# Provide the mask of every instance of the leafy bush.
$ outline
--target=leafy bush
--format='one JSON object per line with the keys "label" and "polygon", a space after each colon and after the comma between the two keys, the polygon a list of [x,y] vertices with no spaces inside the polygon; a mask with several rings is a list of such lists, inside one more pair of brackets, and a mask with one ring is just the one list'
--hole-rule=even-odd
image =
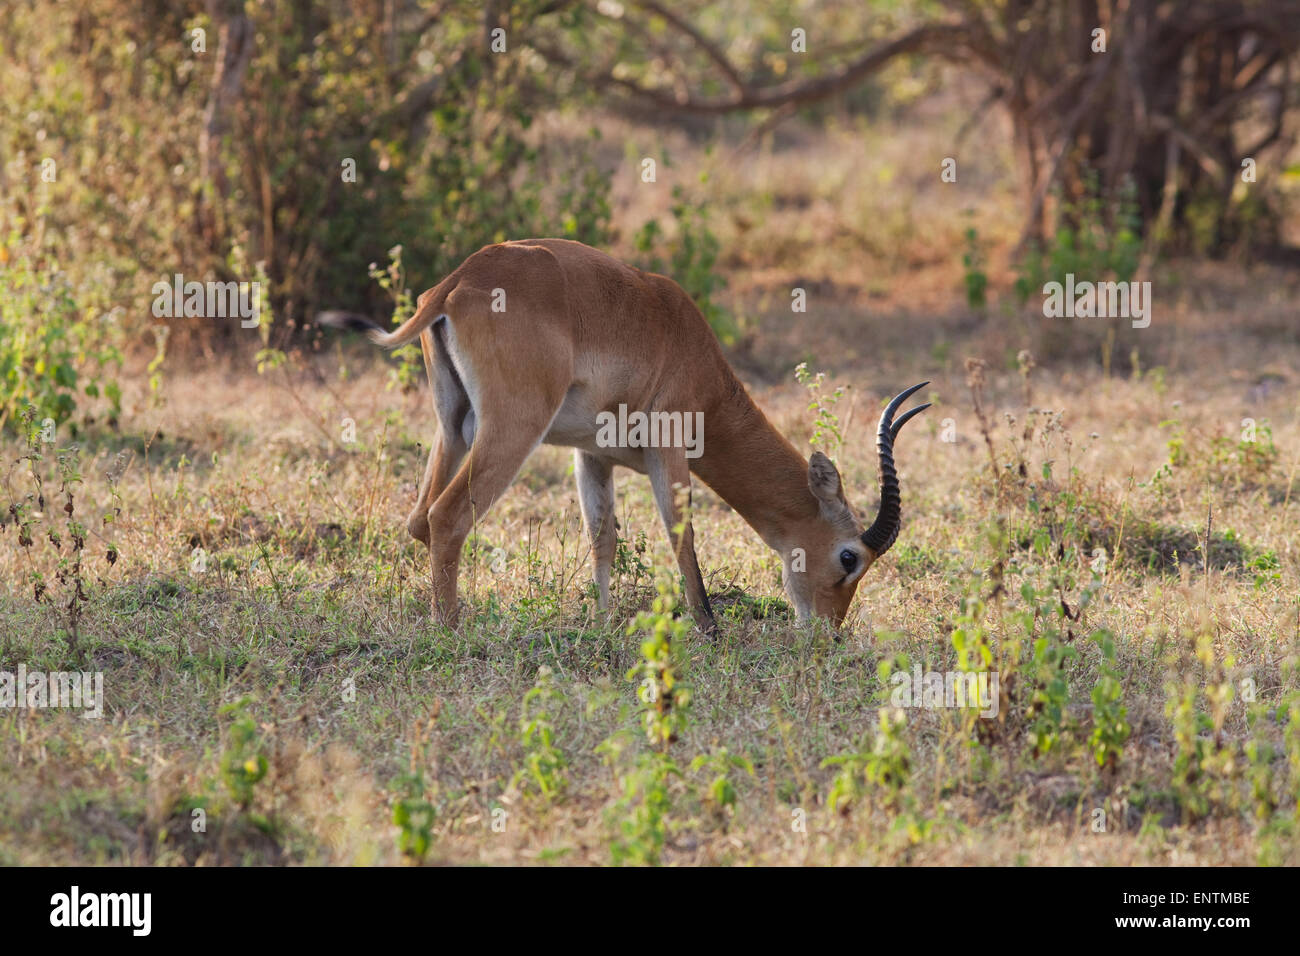
{"label": "leafy bush", "polygon": [[[692,699],[689,686],[680,679],[686,653],[682,646],[692,629],[689,619],[674,616],[680,605],[680,588],[675,576],[662,571],[656,580],[657,594],[651,611],[640,611],[627,628],[628,637],[643,633],[640,661],[627,673],[627,680],[638,683],[639,714],[649,748],[639,752],[630,768],[620,775],[621,796],[609,809],[608,819],[618,827],[610,842],[612,861],[616,864],[658,865],[667,838],[672,807],[671,781],[684,776],[669,749],[685,728]],[[614,766],[631,743],[627,734],[615,734],[605,740],[598,748]]]}
{"label": "leafy bush", "polygon": [[564,693],[556,686],[551,669],[544,665],[539,667],[535,684],[524,696],[519,726],[520,740],[525,753],[523,765],[514,775],[513,784],[526,794],[549,803],[563,794],[568,785],[566,757],[556,744],[554,720],[550,710],[563,703]]}
{"label": "leafy bush", "polygon": [[[20,188],[17,212],[30,223],[43,216],[68,263],[93,263],[105,272],[119,302],[142,301],[153,284],[178,272],[193,280],[252,281],[263,264],[275,328],[261,346],[279,347],[321,307],[378,313],[385,298],[365,277],[365,265],[401,241],[411,273],[426,288],[487,242],[534,236],[563,236],[599,245],[609,242],[609,174],[591,162],[585,142],[537,142],[531,122],[549,103],[527,56],[495,55],[484,43],[484,9],[466,0],[442,4],[414,23],[367,4],[220,4],[216,14],[191,15],[182,5],[90,0],[73,5],[34,0],[0,17],[0,49],[23,50],[28,69],[0,71],[0,152],[10,157],[9,178],[24,185],[36,182],[47,158],[57,171],[57,185],[41,197]],[[212,112],[215,70],[224,57],[224,34],[239,23],[252,39],[219,114]],[[525,22],[534,37],[565,29],[569,21],[531,0],[522,0],[493,11],[508,31]],[[237,335],[238,323],[205,323],[185,327],[213,341]]]}
{"label": "leafy bush", "polygon": [[[648,271],[664,274],[680,284],[695,302],[719,339],[725,344],[734,344],[738,331],[734,319],[715,300],[715,296],[726,286],[726,279],[715,270],[721,244],[709,225],[709,211],[706,204],[691,205],[680,186],[674,186],[671,212],[675,225],[675,235],[667,242],[663,228],[656,219],[648,220],[635,236],[635,247],[642,256],[639,265]],[[666,246],[668,254],[666,261],[659,252]]]}
{"label": "leafy bush", "polygon": [[796,381],[809,391],[808,410],[814,413],[815,418],[814,429],[809,440],[811,446],[821,450],[834,461],[844,442],[841,422],[834,408],[845,395],[845,386],[839,385],[827,395],[823,394],[826,377],[824,372],[811,373],[806,362],[800,362],[794,370]]}
{"label": "leafy bush", "polygon": [[1098,646],[1102,655],[1100,678],[1092,690],[1093,712],[1093,727],[1089,742],[1099,768],[1112,770],[1119,761],[1132,729],[1127,719],[1127,708],[1123,703],[1123,674],[1117,662],[1113,636],[1105,630],[1093,634],[1092,639]]}
{"label": "leafy bush", "polygon": [[228,734],[228,746],[221,756],[220,770],[229,794],[241,808],[247,809],[253,800],[255,786],[265,778],[269,769],[269,763],[265,753],[265,744],[256,721],[250,712],[251,700],[245,697],[236,702],[224,705],[219,710],[220,714],[231,718]]}
{"label": "leafy bush", "polygon": [[[1114,197],[1103,197],[1094,174],[1086,178],[1084,198],[1078,202],[1063,200],[1057,229],[1046,243],[1032,245],[1015,266],[1018,276],[1013,289],[1022,308],[1050,282],[1066,283],[1066,276],[1072,274],[1082,282],[1132,282],[1137,270],[1142,249],[1140,214],[1131,184]],[[1036,326],[1035,354],[1046,360],[1100,356],[1102,366],[1108,375],[1119,338],[1132,332],[1122,332],[1123,320],[1111,316],[1107,321],[1054,319]]]}
{"label": "leafy bush", "polygon": [[1017,265],[1016,293],[1022,306],[1049,281],[1063,282],[1070,273],[1090,281],[1111,280],[1125,282],[1132,280],[1137,270],[1141,250],[1140,217],[1133,188],[1126,188],[1113,202],[1107,203],[1100,194],[1095,175],[1087,178],[1085,197],[1079,202],[1064,202],[1060,218],[1061,224],[1045,246],[1034,245]]}
{"label": "leafy bush", "polygon": [[115,417],[120,411],[121,392],[113,374],[122,362],[112,326],[92,309],[82,309],[69,277],[52,262],[33,256],[30,245],[15,232],[0,250],[0,425],[17,432],[19,413],[30,403],[37,423],[60,425],[72,418],[81,397],[106,397]]}
{"label": "leafy bush", "polygon": [[986,270],[986,256],[984,248],[979,239],[977,230],[973,226],[964,231],[966,245],[962,260],[964,270],[963,277],[967,303],[972,310],[981,313],[987,310],[987,296],[988,276]]}
{"label": "leafy bush", "polygon": [[911,776],[912,766],[910,750],[902,733],[905,722],[903,710],[880,708],[877,714],[878,727],[873,740],[868,732],[863,735],[858,751],[828,757],[822,763],[823,768],[838,767],[839,771],[834,779],[827,800],[829,808],[846,814],[854,801],[869,794],[878,794],[886,807],[897,807]]}

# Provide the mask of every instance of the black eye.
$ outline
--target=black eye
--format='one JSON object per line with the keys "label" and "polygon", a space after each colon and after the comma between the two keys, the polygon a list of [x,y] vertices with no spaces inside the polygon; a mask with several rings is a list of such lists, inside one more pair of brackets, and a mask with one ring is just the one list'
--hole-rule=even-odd
{"label": "black eye", "polygon": [[857,564],[858,558],[857,553],[850,549],[843,549],[840,554],[840,561],[846,573],[852,572]]}

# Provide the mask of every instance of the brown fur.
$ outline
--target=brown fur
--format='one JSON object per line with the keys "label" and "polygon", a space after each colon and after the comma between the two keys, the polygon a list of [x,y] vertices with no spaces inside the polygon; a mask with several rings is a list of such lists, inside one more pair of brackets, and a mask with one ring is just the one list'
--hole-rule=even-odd
{"label": "brown fur", "polygon": [[[729,367],[714,334],[689,296],[672,279],[635,269],[580,243],[552,238],[492,244],[475,253],[441,283],[420,297],[415,315],[392,333],[372,332],[372,340],[389,348],[420,338],[441,427],[408,527],[430,549],[435,612],[446,624],[456,621],[458,565],[462,546],[476,516],[483,515],[506,490],[529,453],[543,441],[577,448],[577,474],[602,608],[608,600],[608,576],[615,549],[612,468],[618,463],[649,475],[686,584],[688,602],[710,631],[714,622],[695,554],[691,523],[681,524],[680,495],[688,495],[692,471],[726,500],[783,559],[787,589],[802,619],[814,614],[841,623],[863,572],[877,556],[858,539],[863,529],[846,501],[836,466],[817,453],[810,464],[765,418]],[[602,448],[595,445],[597,411],[616,412],[621,402],[630,411],[703,412],[703,454],[691,461],[681,448]],[[844,549],[855,550],[859,565],[847,575],[839,558]],[[504,290],[505,310],[493,312],[494,290]]]}

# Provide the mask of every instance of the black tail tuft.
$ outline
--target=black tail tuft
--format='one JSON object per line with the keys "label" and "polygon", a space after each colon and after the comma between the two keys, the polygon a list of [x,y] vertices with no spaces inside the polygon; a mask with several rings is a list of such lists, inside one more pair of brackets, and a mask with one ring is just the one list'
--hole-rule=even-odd
{"label": "black tail tuft", "polygon": [[358,313],[336,310],[331,310],[318,313],[314,321],[318,325],[363,333],[374,331],[385,333],[385,329]]}

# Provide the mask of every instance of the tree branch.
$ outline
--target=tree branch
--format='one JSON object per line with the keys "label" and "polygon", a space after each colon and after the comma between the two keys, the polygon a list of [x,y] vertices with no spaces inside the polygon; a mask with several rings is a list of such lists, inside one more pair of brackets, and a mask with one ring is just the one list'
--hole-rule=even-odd
{"label": "tree branch", "polygon": [[637,0],[637,5],[648,12],[665,20],[670,26],[689,37],[724,74],[737,94],[742,94],[747,87],[739,73],[721,49],[706,37],[690,23],[684,20],[655,0]]}
{"label": "tree branch", "polygon": [[[732,97],[699,99],[671,94],[667,90],[645,87],[634,81],[614,75],[613,71],[583,77],[587,83],[597,86],[615,86],[637,98],[665,110],[698,114],[720,114],[743,110],[776,108],[790,104],[802,104],[825,99],[849,89],[899,56],[928,51],[958,60],[958,51],[967,52],[969,34],[964,26],[955,24],[931,24],[916,28],[874,49],[835,71],[811,80],[794,80],[771,87],[755,87],[742,81]],[[550,62],[572,69],[576,68],[571,60],[559,51],[534,42],[534,49]]]}

